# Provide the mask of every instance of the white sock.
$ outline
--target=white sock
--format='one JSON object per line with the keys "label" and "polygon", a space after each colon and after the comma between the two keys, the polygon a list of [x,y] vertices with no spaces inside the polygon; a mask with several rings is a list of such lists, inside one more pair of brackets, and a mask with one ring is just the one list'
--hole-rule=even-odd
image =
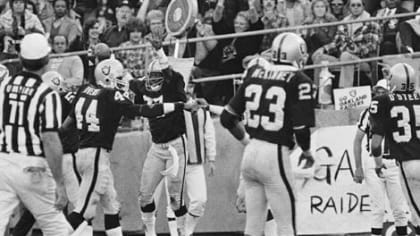
{"label": "white sock", "polygon": [[200,218],[201,217],[194,216],[188,213],[186,215],[185,232],[187,236],[188,236],[192,235],[197,224]]}
{"label": "white sock", "polygon": [[111,229],[106,230],[106,235],[109,236],[123,236],[122,229],[120,225],[119,227],[118,227]]}
{"label": "white sock", "polygon": [[184,216],[176,217],[176,221],[178,229],[179,234],[184,235],[185,235],[185,215],[182,215]]}
{"label": "white sock", "polygon": [[168,225],[170,233],[171,236],[178,236],[177,225],[177,223],[176,218],[168,218]]}
{"label": "white sock", "polygon": [[88,236],[86,235],[93,236],[93,229],[92,225],[87,225],[85,230],[86,234],[83,235],[85,235]]}
{"label": "white sock", "polygon": [[264,234],[266,236],[277,236],[277,227],[276,223],[274,219],[273,219],[269,221],[266,221],[265,225]]}
{"label": "white sock", "polygon": [[156,236],[155,228],[155,224],[156,218],[154,212],[150,212],[146,213],[145,212],[141,212],[143,224],[145,225],[146,229],[145,235],[148,236]]}

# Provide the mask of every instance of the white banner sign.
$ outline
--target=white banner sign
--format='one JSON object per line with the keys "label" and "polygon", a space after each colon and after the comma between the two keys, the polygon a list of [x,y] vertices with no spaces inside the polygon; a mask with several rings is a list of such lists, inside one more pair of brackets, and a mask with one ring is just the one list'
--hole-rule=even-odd
{"label": "white banner sign", "polygon": [[371,97],[371,90],[370,86],[362,86],[360,87],[355,87],[339,89],[334,89],[334,97],[335,109],[338,110],[352,109],[355,108],[368,107],[370,104],[372,98]]}
{"label": "white banner sign", "polygon": [[[318,129],[312,135],[312,147],[319,166],[313,177],[307,179],[297,178],[296,184],[297,196],[297,216],[298,234],[307,234],[316,235],[369,232],[370,230],[370,223],[369,216],[371,209],[370,199],[367,187],[363,184],[357,184],[353,182],[353,176],[355,168],[355,164],[353,154],[353,139],[357,128],[354,126],[345,126],[341,127],[331,127]],[[298,149],[291,154],[292,163],[295,173],[300,177],[304,172],[297,167],[297,162],[302,150]],[[366,152],[362,155],[365,161],[364,166],[371,165],[373,159],[366,158]]]}

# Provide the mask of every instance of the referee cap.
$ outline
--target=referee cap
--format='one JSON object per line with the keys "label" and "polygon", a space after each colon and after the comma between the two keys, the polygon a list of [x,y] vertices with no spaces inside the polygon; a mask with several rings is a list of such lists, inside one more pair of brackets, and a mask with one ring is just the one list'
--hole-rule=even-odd
{"label": "referee cap", "polygon": [[389,90],[389,81],[386,79],[383,79],[379,80],[375,86],[376,87],[377,87]]}
{"label": "referee cap", "polygon": [[20,55],[22,59],[29,60],[37,60],[45,58],[50,53],[51,49],[48,43],[48,41],[46,37],[42,34],[38,33],[32,33],[25,35],[21,42],[20,49]]}

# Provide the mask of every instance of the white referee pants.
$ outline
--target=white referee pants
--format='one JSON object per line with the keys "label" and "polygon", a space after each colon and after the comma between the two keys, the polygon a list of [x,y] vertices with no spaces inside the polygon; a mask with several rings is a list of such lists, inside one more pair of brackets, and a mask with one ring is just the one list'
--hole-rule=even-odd
{"label": "white referee pants", "polygon": [[[27,209],[33,214],[40,228],[45,236],[68,236],[73,230],[65,218],[64,214],[56,209],[54,205],[56,198],[56,184],[48,165],[47,161],[43,158],[37,157],[30,157],[17,154],[0,154],[0,235],[4,235],[10,218],[14,210],[18,205],[20,201],[24,204]],[[42,170],[39,172],[36,170]]]}
{"label": "white referee pants", "polygon": [[256,236],[263,235],[264,227],[266,221],[267,211],[267,207],[269,204],[277,225],[277,234],[283,236],[293,236],[297,234],[295,221],[296,213],[294,191],[294,177],[292,172],[292,168],[289,156],[290,150],[286,147],[255,139],[251,139],[250,143],[245,148],[241,168],[241,173],[243,177],[245,191],[246,211],[246,220],[245,235]]}
{"label": "white referee pants", "polygon": [[[207,191],[204,167],[201,163],[197,165],[187,165],[186,170],[185,182],[187,195],[189,200],[188,211],[192,216],[200,217],[204,215],[205,207],[207,200]],[[175,214],[170,206],[170,199],[168,189],[167,190],[166,177],[158,187],[155,193],[155,202],[159,202],[158,201],[161,195],[162,191],[166,191],[167,207],[167,218],[175,218]]]}
{"label": "white referee pants", "polygon": [[372,204],[371,221],[371,228],[383,228],[383,222],[385,214],[385,195],[388,198],[396,226],[406,226],[408,222],[406,211],[408,207],[401,184],[401,176],[399,167],[394,158],[393,160],[383,159],[383,162],[386,167],[383,171],[384,178],[379,178],[376,173],[374,167],[365,168],[365,179],[368,186]]}
{"label": "white referee pants", "polygon": [[406,191],[407,197],[412,215],[412,222],[414,226],[420,226],[420,160],[413,160],[407,161],[402,162],[401,168],[401,172],[403,177],[405,189]]}

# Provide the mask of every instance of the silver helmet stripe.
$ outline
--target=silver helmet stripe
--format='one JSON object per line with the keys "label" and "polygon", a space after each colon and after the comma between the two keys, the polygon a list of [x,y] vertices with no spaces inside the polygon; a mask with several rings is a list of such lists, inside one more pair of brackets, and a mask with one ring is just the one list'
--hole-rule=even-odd
{"label": "silver helmet stripe", "polygon": [[409,92],[410,88],[409,87],[410,81],[410,77],[408,69],[406,65],[406,64],[403,63],[403,67],[406,75],[406,92]]}

